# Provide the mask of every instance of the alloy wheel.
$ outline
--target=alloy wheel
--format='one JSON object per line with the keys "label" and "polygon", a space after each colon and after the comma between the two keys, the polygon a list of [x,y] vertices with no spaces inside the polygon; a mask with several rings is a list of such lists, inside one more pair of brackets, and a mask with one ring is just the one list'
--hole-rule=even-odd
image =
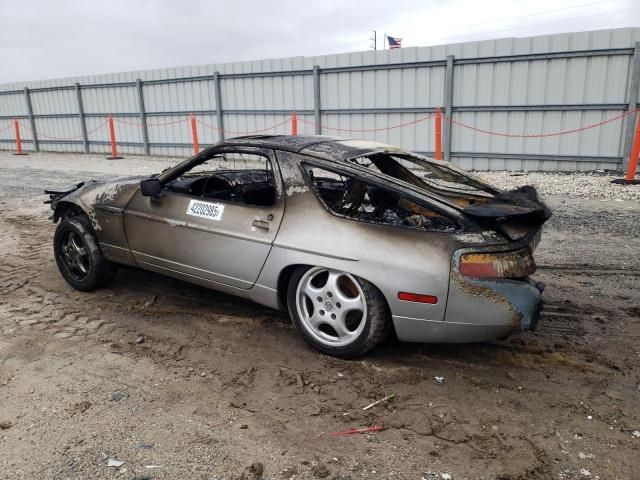
{"label": "alloy wheel", "polygon": [[73,231],[66,231],[60,242],[61,258],[66,269],[73,278],[78,281],[82,281],[88,276],[90,268],[90,260],[88,248],[85,242],[79,234]]}
{"label": "alloy wheel", "polygon": [[347,273],[322,267],[316,267],[310,269],[303,275],[298,284],[296,294],[296,307],[303,326],[308,333],[316,340],[325,345],[333,347],[346,346],[358,339],[365,327],[367,316],[367,306],[364,292],[355,278]]}

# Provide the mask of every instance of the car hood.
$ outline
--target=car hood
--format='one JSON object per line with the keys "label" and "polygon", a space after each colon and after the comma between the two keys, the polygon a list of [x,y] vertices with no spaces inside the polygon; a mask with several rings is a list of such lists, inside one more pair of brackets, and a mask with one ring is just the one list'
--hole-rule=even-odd
{"label": "car hood", "polygon": [[88,209],[92,209],[98,206],[109,206],[119,208],[124,208],[136,191],[138,190],[140,181],[148,177],[148,175],[138,175],[136,176],[119,176],[107,177],[100,180],[91,180],[79,183],[72,188],[60,190],[45,190],[45,193],[49,195],[50,199],[46,202],[51,204],[54,211],[58,202],[63,201],[70,201],[79,203]]}

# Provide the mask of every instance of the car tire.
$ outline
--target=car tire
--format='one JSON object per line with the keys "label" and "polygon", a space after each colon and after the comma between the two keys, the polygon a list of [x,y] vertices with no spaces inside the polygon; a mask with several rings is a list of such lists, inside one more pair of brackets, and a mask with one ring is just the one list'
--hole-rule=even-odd
{"label": "car tire", "polygon": [[326,354],[341,358],[351,358],[360,356],[383,342],[391,331],[390,313],[386,302],[381,292],[370,282],[349,273],[322,267],[300,267],[294,271],[288,285],[287,294],[287,302],[289,313],[293,323],[305,341],[314,348]]}
{"label": "car tire", "polygon": [[74,288],[81,291],[90,291],[103,287],[112,279],[115,269],[113,264],[104,258],[98,244],[94,231],[88,218],[80,215],[63,218],[56,229],[54,237],[54,254],[57,266],[64,279]]}

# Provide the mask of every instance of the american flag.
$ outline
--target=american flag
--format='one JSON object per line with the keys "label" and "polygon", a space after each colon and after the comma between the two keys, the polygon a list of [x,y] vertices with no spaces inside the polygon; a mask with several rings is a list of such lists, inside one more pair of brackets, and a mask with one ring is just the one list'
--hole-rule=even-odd
{"label": "american flag", "polygon": [[394,37],[392,37],[387,35],[389,48],[390,49],[402,48],[401,47],[402,38]]}

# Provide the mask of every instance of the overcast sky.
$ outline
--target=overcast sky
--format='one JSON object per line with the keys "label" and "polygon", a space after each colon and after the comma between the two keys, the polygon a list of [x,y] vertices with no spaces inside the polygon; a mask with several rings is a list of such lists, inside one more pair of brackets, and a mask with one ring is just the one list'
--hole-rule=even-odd
{"label": "overcast sky", "polygon": [[226,1],[204,0],[0,0],[0,83],[175,66],[294,56],[308,56],[370,49],[372,29],[378,30],[378,48],[383,48],[382,38],[384,33],[403,38],[403,46],[423,46],[494,38],[527,36],[562,32],[640,26],[640,0],[501,0],[497,1],[467,0],[316,0],[312,2],[281,0],[236,0]]}

